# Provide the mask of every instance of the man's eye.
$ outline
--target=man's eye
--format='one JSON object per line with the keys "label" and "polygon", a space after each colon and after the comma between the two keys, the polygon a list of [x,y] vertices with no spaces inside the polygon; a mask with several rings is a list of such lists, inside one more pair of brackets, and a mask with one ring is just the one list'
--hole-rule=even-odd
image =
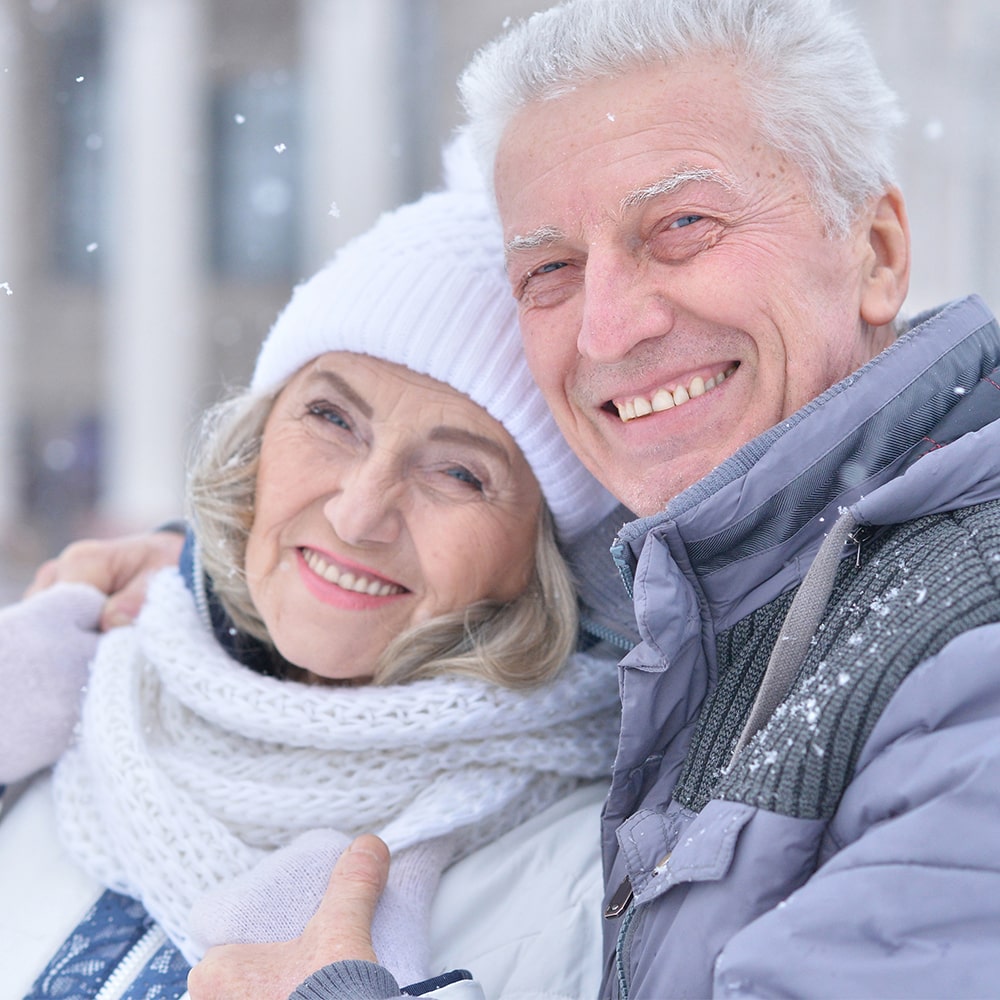
{"label": "man's eye", "polygon": [[703,217],[696,214],[688,214],[680,217],[672,222],[668,228],[675,229],[683,228],[691,225],[701,220]]}
{"label": "man's eye", "polygon": [[551,261],[529,270],[523,277],[522,285],[525,285],[535,276],[553,273],[566,267],[567,263],[563,261]]}
{"label": "man's eye", "polygon": [[579,289],[582,275],[582,268],[579,262],[572,260],[549,260],[527,271],[515,288],[515,297],[523,308],[546,308],[562,304]]}

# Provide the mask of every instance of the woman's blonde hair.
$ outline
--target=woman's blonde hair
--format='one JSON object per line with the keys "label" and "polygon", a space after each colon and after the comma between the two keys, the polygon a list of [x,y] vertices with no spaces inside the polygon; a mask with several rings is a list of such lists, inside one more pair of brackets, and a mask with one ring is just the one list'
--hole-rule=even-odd
{"label": "woman's blonde hair", "polygon": [[[372,672],[374,684],[390,684],[447,673],[471,675],[509,687],[528,687],[542,683],[556,673],[574,649],[577,635],[577,603],[573,578],[557,544],[553,519],[544,502],[537,534],[534,571],[525,592],[510,602],[483,601],[432,619],[392,639]],[[262,434],[277,395],[244,391],[216,405],[207,412],[192,458],[188,482],[188,515],[199,544],[202,567],[211,579],[214,592],[235,626],[278,654],[249,593],[244,570],[247,540],[253,522],[257,472]],[[297,677],[298,671],[289,664],[284,674]]]}

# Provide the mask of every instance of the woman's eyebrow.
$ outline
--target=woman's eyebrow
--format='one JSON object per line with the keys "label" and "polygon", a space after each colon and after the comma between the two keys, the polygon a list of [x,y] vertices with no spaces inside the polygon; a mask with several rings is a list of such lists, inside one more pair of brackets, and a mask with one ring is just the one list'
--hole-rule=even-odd
{"label": "woman's eyebrow", "polygon": [[333,371],[326,369],[316,369],[309,376],[306,385],[318,381],[325,383],[345,397],[350,404],[358,409],[364,417],[370,419],[374,412],[371,406],[359,396],[349,383]]}
{"label": "woman's eyebrow", "polygon": [[431,441],[457,444],[474,447],[484,451],[503,461],[505,465],[510,466],[510,455],[501,443],[492,438],[461,428],[449,425],[439,425],[431,430],[429,437]]}

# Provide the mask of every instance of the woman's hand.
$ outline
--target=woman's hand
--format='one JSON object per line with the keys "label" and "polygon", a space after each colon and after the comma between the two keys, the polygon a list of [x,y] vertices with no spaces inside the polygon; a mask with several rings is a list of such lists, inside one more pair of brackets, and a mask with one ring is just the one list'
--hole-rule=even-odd
{"label": "woman's hand", "polygon": [[103,602],[102,594],[91,587],[68,583],[0,610],[0,784],[17,782],[54,763],[66,748],[79,717],[82,695],[99,638],[96,629]]}
{"label": "woman's hand", "polygon": [[307,977],[330,963],[351,959],[377,962],[371,941],[371,926],[378,900],[386,883],[389,865],[389,854],[386,845],[374,835],[366,834],[356,839],[341,856],[332,873],[324,899],[300,937],[277,944],[238,944],[218,946],[209,950],[189,974],[188,987],[191,1000],[285,1000]]}
{"label": "woman's hand", "polygon": [[184,542],[183,534],[173,531],[158,531],[112,539],[78,541],[67,546],[59,555],[40,566],[25,593],[27,597],[61,582],[87,583],[108,596],[100,616],[99,627],[101,631],[132,623],[144,603],[149,577],[163,567],[177,564]]}

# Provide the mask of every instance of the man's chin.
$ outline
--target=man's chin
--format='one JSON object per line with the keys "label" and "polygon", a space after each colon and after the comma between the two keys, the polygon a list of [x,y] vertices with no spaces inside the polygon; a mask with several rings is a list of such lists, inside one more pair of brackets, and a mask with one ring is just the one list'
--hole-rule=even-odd
{"label": "man's chin", "polygon": [[663,510],[672,499],[711,472],[717,463],[713,458],[706,458],[702,461],[687,461],[679,460],[658,464],[646,458],[636,457],[626,468],[621,462],[607,463],[600,467],[592,465],[591,470],[607,489],[624,505],[638,517],[650,516]]}

